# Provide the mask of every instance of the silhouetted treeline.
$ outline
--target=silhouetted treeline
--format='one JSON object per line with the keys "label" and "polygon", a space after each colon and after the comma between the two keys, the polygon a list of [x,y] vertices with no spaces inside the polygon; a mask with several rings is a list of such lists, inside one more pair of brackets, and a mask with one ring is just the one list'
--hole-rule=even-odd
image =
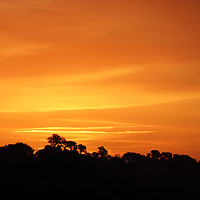
{"label": "silhouetted treeline", "polygon": [[68,141],[64,138],[54,133],[51,137],[47,138],[48,144],[42,149],[36,151],[28,145],[23,143],[10,144],[0,148],[1,190],[1,196],[5,195],[7,199],[13,198],[36,199],[78,199],[82,198],[89,199],[141,199],[145,198],[152,199],[195,199],[197,194],[199,197],[200,185],[200,163],[194,159],[187,155],[183,155],[173,154],[169,152],[159,152],[159,150],[153,150],[146,155],[132,152],[125,153],[122,157],[118,156],[110,156],[104,146],[98,147],[97,151],[89,154],[85,145],[77,143],[73,141]]}

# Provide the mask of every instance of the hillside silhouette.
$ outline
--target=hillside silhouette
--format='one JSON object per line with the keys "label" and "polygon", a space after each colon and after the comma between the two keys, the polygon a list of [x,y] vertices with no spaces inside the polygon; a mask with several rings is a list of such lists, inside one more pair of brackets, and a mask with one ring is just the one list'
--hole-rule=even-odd
{"label": "hillside silhouette", "polygon": [[6,199],[16,198],[25,199],[115,199],[194,199],[199,196],[200,186],[200,163],[194,159],[187,155],[183,155],[173,154],[169,152],[161,152],[158,150],[152,150],[146,155],[132,152],[128,152],[121,156],[110,156],[104,146],[98,147],[96,152],[88,153],[86,145],[78,144],[74,141],[68,141],[64,138],[54,133],[52,136],[47,138],[48,144],[42,149],[36,151],[28,145],[23,143],[10,144],[0,147],[1,191],[1,195],[6,197]]}

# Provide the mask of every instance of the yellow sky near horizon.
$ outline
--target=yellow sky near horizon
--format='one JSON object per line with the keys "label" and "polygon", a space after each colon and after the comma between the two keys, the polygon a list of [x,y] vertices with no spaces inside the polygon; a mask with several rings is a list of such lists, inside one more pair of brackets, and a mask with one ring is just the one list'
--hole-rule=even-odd
{"label": "yellow sky near horizon", "polygon": [[[108,117],[109,124],[105,122],[104,127],[108,126],[113,123],[122,123],[141,124],[140,128],[133,130],[126,127],[119,131],[125,133],[115,147],[115,141],[119,137],[111,133],[102,136],[102,141],[115,151],[123,152],[127,148],[131,152],[131,148],[145,152],[150,148],[156,148],[156,144],[162,149],[168,148],[175,151],[189,153],[199,158],[199,129],[198,122],[200,118],[199,112],[200,86],[200,25],[200,2],[196,0],[184,0],[180,1],[168,0],[132,0],[103,0],[99,1],[85,0],[23,0],[19,1],[13,0],[0,0],[0,110],[0,146],[12,141],[23,140],[31,143],[36,147],[44,144],[40,139],[46,136],[41,132],[28,136],[23,130],[27,128],[61,127],[66,127],[64,122],[60,123],[54,122],[48,114],[44,115],[47,119],[38,117],[44,113],[65,112],[65,118],[82,121],[89,118],[85,125],[91,127],[93,115],[100,124]],[[93,134],[92,138],[84,132],[85,142],[88,136],[88,145],[93,149],[99,138],[100,133]],[[145,136],[130,137],[127,131],[144,131],[154,131]],[[146,125],[156,127],[156,130],[145,129]],[[139,147],[133,143],[142,143],[147,144]],[[33,113],[26,120],[26,113]],[[36,120],[34,112],[38,113]],[[16,120],[21,126],[16,126]],[[112,116],[108,112],[115,112]]]}

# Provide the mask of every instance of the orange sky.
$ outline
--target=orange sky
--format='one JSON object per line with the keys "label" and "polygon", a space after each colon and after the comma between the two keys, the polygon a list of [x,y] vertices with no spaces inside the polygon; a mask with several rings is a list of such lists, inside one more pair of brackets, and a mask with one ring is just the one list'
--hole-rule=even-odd
{"label": "orange sky", "polygon": [[43,147],[46,143],[45,139],[52,133],[56,132],[68,138],[87,145],[88,149],[92,151],[96,150],[98,145],[104,145],[108,148],[110,153],[121,153],[130,151],[146,153],[153,149],[158,149],[175,153],[184,153],[200,159],[200,57],[200,0],[161,0],[122,0],[61,0],[57,1],[53,0],[0,0],[0,133],[0,145],[21,141],[36,147]]}

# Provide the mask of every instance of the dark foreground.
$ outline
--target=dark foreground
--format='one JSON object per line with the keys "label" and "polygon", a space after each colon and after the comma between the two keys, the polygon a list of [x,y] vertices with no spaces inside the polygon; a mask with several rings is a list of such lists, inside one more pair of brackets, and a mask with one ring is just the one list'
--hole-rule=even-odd
{"label": "dark foreground", "polygon": [[85,152],[80,152],[76,149],[70,150],[66,148],[62,149],[59,145],[49,145],[33,154],[32,148],[25,144],[19,143],[17,144],[0,147],[0,158],[1,180],[0,184],[1,196],[5,199],[62,199],[198,199],[200,188],[200,164],[189,156],[164,154],[157,155],[158,151],[152,152],[148,156],[132,153],[126,153],[122,158],[109,156],[105,153],[99,152],[91,154]]}

